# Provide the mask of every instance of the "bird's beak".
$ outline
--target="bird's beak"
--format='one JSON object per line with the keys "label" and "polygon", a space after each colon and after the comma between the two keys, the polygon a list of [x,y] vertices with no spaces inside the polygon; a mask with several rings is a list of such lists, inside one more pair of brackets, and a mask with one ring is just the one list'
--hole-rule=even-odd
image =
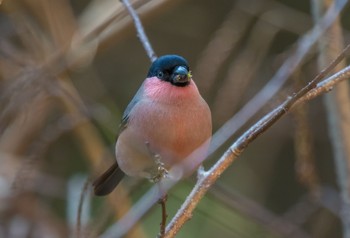
{"label": "bird's beak", "polygon": [[191,74],[186,68],[182,66],[178,66],[173,72],[172,79],[173,83],[177,84],[177,83],[181,84],[185,84],[189,82],[190,82],[191,78]]}

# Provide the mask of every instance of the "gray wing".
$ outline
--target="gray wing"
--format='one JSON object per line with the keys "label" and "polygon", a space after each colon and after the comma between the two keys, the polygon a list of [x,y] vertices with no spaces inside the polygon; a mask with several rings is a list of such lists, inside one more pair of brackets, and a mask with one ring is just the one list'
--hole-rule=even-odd
{"label": "gray wing", "polygon": [[134,107],[140,100],[143,96],[144,92],[144,83],[143,83],[135,95],[126,108],[123,114],[121,122],[119,129],[119,134],[127,127],[128,119],[129,121],[129,116]]}
{"label": "gray wing", "polygon": [[[93,184],[94,188],[94,191],[95,195],[99,196],[103,196],[109,194],[115,188],[125,175],[118,165],[116,161],[111,167],[95,180]],[[136,104],[142,99],[143,95],[144,88],[143,83],[141,86],[134,97],[128,105],[123,114],[122,120],[120,126],[119,134],[127,127],[128,119],[129,121],[129,116],[133,109]]]}
{"label": "gray wing", "polygon": [[[93,182],[94,192],[96,196],[103,196],[108,194],[112,192],[116,186],[117,186],[124,176],[125,175],[118,165],[117,161],[115,161],[112,166],[101,175]],[[141,86],[132,100],[128,105],[126,109],[123,114],[122,120],[120,126],[119,135],[126,127],[128,122],[129,116],[130,113],[135,105],[139,102],[141,97],[142,97],[143,91],[143,87]]]}

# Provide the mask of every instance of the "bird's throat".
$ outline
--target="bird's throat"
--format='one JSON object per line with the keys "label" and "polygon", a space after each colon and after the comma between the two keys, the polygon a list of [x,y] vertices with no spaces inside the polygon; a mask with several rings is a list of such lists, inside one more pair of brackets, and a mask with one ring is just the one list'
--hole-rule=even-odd
{"label": "bird's throat", "polygon": [[145,96],[153,101],[168,103],[184,103],[188,102],[189,103],[193,100],[200,98],[198,90],[193,80],[191,80],[188,84],[181,87],[177,86],[165,81],[159,80],[157,77],[147,78],[144,87],[145,91]]}

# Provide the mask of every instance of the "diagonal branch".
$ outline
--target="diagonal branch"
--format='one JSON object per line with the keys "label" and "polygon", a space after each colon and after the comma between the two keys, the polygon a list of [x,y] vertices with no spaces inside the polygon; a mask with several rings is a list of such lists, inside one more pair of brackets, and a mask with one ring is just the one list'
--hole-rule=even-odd
{"label": "diagonal branch", "polygon": [[350,46],[347,46],[341,54],[324,70],[303,88],[285,101],[279,106],[261,119],[241,136],[237,140],[211,168],[207,171],[203,171],[199,172],[198,181],[188,197],[167,227],[165,237],[166,238],[174,237],[184,224],[187,221],[192,217],[192,212],[211,186],[213,185],[220,176],[233,162],[243,151],[246,147],[260,135],[272,126],[277,121],[299,103],[308,101],[317,96],[330,90],[332,86],[350,77],[350,66],[347,67],[320,83],[317,83],[334,68],[344,57],[349,50]]}
{"label": "diagonal branch", "polygon": [[311,48],[325,31],[334,21],[345,6],[347,1],[341,1],[333,4],[327,11],[320,21],[306,34],[299,40],[295,51],[281,66],[271,79],[250,101],[246,103],[242,109],[241,109],[219,129],[216,132],[213,136],[209,153],[212,154],[216,149],[222,145],[240,128],[245,124],[245,122],[260,110],[282,87],[290,76],[301,63]]}

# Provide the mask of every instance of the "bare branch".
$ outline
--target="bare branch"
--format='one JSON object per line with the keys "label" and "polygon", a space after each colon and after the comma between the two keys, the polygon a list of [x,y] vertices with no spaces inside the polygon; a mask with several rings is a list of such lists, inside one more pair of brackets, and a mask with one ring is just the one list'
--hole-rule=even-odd
{"label": "bare branch", "polygon": [[158,203],[161,205],[162,215],[162,219],[160,225],[160,231],[159,238],[163,238],[165,234],[166,223],[167,217],[168,216],[166,211],[166,207],[167,195],[164,195],[163,197],[159,199]]}
{"label": "bare branch", "polygon": [[156,60],[157,57],[151,45],[145,32],[141,22],[136,12],[133,8],[128,0],[121,0],[127,9],[131,16],[134,22],[136,30],[137,30],[137,34],[147,54],[151,61],[152,63],[155,59]]}
{"label": "bare branch", "polygon": [[265,116],[254,125],[241,136],[237,140],[211,168],[206,172],[202,172],[202,176],[200,176],[195,186],[179,210],[167,227],[165,237],[166,238],[174,237],[186,221],[190,219],[193,211],[199,202],[209,189],[216,181],[220,176],[233,162],[251,142],[273,125],[279,119],[288,112],[296,105],[303,100],[307,101],[311,99],[309,94],[317,90],[317,93],[312,95],[317,96],[327,91],[337,82],[342,81],[350,77],[350,66],[345,68],[336,74],[325,80],[321,84],[316,84],[321,78],[334,68],[334,67],[343,57],[349,48],[349,45],[336,60],[318,75],[307,85],[292,96],[271,112]]}
{"label": "bare branch", "polygon": [[82,237],[81,234],[81,217],[83,210],[84,199],[88,191],[90,183],[89,179],[86,179],[86,180],[80,194],[78,209],[77,214],[77,218],[76,233],[76,237],[78,238]]}

